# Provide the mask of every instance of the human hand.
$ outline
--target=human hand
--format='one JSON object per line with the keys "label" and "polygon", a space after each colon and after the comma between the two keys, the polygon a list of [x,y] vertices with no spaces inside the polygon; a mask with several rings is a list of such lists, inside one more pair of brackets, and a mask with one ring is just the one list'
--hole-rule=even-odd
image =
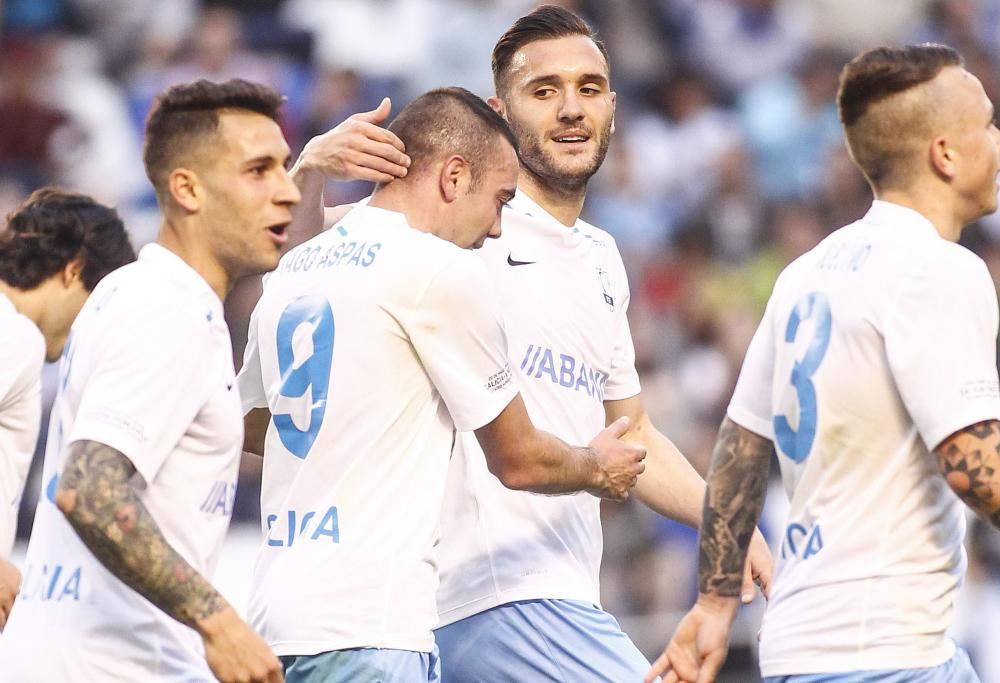
{"label": "human hand", "polygon": [[646,450],[644,446],[626,442],[620,439],[628,430],[630,422],[628,417],[623,416],[617,419],[598,434],[589,444],[595,452],[598,464],[598,471],[595,484],[588,489],[594,495],[611,500],[622,501],[628,499],[629,491],[635,484],[645,468],[643,461],[646,455]]}
{"label": "human hand", "polygon": [[696,603],[680,622],[672,638],[661,655],[654,663],[644,679],[644,683],[652,683],[661,675],[663,683],[713,683],[727,656],[729,632],[740,602],[735,598],[701,594]]}
{"label": "human hand", "polygon": [[765,599],[769,599],[770,587],[773,571],[773,558],[765,540],[759,529],[755,529],[749,545],[741,592],[741,603],[746,604],[752,602],[755,594],[754,585],[758,586]]}
{"label": "human hand", "polygon": [[19,571],[13,564],[0,558],[0,630],[2,630],[6,623],[20,587],[21,579],[21,575]]}
{"label": "human hand", "polygon": [[385,97],[375,110],[354,114],[332,129],[311,139],[305,146],[297,163],[297,169],[317,171],[328,179],[344,181],[349,180],[362,180],[385,183],[406,175],[410,162],[402,142],[395,134],[381,126],[388,118],[391,107],[390,99]]}
{"label": "human hand", "polygon": [[230,606],[222,610],[199,621],[197,627],[203,638],[206,660],[211,670],[221,683],[283,683],[282,665],[265,641],[244,622]]}

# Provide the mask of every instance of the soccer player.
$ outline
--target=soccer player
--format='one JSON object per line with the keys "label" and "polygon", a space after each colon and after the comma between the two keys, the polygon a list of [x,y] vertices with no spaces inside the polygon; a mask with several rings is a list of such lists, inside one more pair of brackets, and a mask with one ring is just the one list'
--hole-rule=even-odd
{"label": "soccer player", "polygon": [[774,446],[791,503],[773,590],[761,631],[760,662],[765,681],[776,683],[889,681],[965,683],[979,681],[965,654],[945,635],[966,563],[963,545],[966,513],[958,499],[995,526],[1000,526],[1000,402],[996,364],[997,296],[984,262],[957,242],[964,225],[996,210],[1000,144],[992,106],[978,79],[964,69],[960,54],[943,45],[868,50],[843,68],[837,102],[851,156],[871,186],[876,201],[861,220],[842,228],[788,266],[778,278],[763,319],[751,343],[713,455],[700,538],[700,596],[646,679],[665,672],[664,681],[711,682],[722,664],[740,587],[739,570],[748,536],[760,513],[772,450]]}
{"label": "soccer player", "polygon": [[8,216],[6,228],[0,234],[0,502],[0,629],[5,623],[19,586],[20,573],[7,559],[16,533],[17,509],[38,436],[41,409],[40,376],[43,360],[54,362],[61,353],[71,325],[90,292],[106,274],[136,258],[122,221],[114,210],[98,203],[89,197],[52,188],[36,190],[19,208]]}
{"label": "soccer player", "polygon": [[[625,270],[613,237],[579,219],[589,179],[602,164],[614,127],[615,94],[611,89],[607,52],[586,23],[567,10],[547,5],[519,19],[499,40],[492,55],[496,96],[489,101],[513,128],[519,144],[520,168],[517,194],[504,211],[504,234],[479,252],[502,295],[512,363],[529,413],[539,426],[573,442],[626,415],[631,423],[625,438],[647,447],[646,468],[634,491],[640,500],[659,513],[690,525],[698,524],[704,483],[670,441],[653,426],[643,406],[626,312],[630,300]],[[617,681],[640,680],[649,664],[611,616],[599,607],[599,570],[603,546],[598,499],[583,494],[547,498],[505,489],[488,471],[477,442],[462,433],[451,467],[449,489],[442,517],[440,612],[443,626],[436,631],[444,680],[457,683],[490,680]],[[760,534],[755,534],[753,571],[766,587],[771,558]],[[751,600],[754,589],[749,576],[743,594]]]}
{"label": "soccer player", "polygon": [[[63,356],[59,394],[54,407],[44,473],[45,489],[28,549],[24,584],[5,633],[0,660],[4,681],[208,681],[280,681],[280,662],[206,579],[213,571],[232,509],[242,437],[242,419],[222,301],[237,277],[275,268],[299,194],[285,169],[289,150],[276,121],[282,98],[268,88],[239,80],[218,84],[203,81],[172,87],[158,97],[147,121],[144,160],[163,215],[158,243],[144,247],[137,262],[104,279],[81,312]],[[340,148],[348,155],[353,143]]]}
{"label": "soccer player", "polygon": [[407,177],[378,187],[367,205],[353,209],[333,228],[288,253],[268,280],[252,319],[245,363],[239,379],[245,409],[267,409],[271,416],[264,448],[262,516],[266,538],[256,568],[250,608],[251,620],[282,657],[288,681],[435,681],[439,675],[434,643],[436,571],[434,549],[449,460],[456,429],[472,431],[483,446],[490,469],[506,486],[552,494],[581,490],[622,500],[642,469],[643,448],[616,440],[627,426],[623,420],[602,431],[587,448],[574,448],[533,426],[516,388],[488,273],[470,250],[499,235],[501,209],[515,192],[518,170],[514,138],[505,122],[481,99],[458,87],[425,93],[405,108],[388,128],[402,140],[412,162]]}

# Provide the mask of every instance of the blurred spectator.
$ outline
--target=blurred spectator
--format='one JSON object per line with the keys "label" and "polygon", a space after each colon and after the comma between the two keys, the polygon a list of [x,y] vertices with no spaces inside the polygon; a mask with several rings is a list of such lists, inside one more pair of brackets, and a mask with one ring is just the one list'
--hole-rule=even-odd
{"label": "blurred spectator", "polygon": [[54,160],[51,151],[51,142],[57,130],[68,122],[66,113],[48,103],[45,96],[51,48],[50,41],[35,41],[25,38],[5,39],[0,48],[0,122],[0,176],[7,176],[24,188],[26,194],[35,188],[50,182],[54,175]]}
{"label": "blurred spectator", "polygon": [[804,4],[793,0],[701,0],[693,4],[692,28],[686,50],[689,60],[700,65],[732,94],[765,78],[774,76],[793,67],[807,49],[808,18]]}
{"label": "blurred spectator", "polygon": [[837,48],[849,54],[878,45],[899,44],[906,41],[923,19],[927,7],[932,0],[842,0],[810,0],[801,4],[810,17],[810,38],[813,45]]}
{"label": "blurred spectator", "polygon": [[835,102],[839,73],[846,60],[840,53],[827,50],[817,50],[808,55],[796,70],[775,75],[747,89],[739,99],[739,112],[754,163],[754,171],[758,186],[767,199],[808,198],[818,191],[827,168],[830,153],[844,144]]}

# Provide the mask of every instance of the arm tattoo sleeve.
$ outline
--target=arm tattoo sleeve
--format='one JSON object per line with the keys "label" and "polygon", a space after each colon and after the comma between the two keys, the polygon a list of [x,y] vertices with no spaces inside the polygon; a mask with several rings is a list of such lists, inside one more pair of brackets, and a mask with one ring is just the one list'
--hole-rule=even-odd
{"label": "arm tattoo sleeve", "polygon": [[950,487],[968,506],[996,528],[1000,528],[1000,423],[996,419],[974,424],[953,434],[942,442],[935,450],[940,469]]}
{"label": "arm tattoo sleeve", "polygon": [[89,549],[110,572],[173,618],[189,626],[225,608],[227,604],[211,584],[196,571],[169,545],[155,521],[139,498],[131,480],[135,474],[135,467],[123,454],[108,446],[92,441],[78,441],[70,445],[56,500],[69,522]]}
{"label": "arm tattoo sleeve", "polygon": [[701,592],[729,596],[739,596],[741,588],[747,550],[762,508],[773,446],[770,441],[742,428],[726,418],[722,424],[713,454],[701,522],[699,548],[699,588]]}

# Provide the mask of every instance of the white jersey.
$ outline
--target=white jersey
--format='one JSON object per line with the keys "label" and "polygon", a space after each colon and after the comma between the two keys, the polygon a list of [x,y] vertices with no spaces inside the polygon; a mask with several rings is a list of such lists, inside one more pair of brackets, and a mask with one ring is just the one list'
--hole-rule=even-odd
{"label": "white jersey", "polygon": [[[604,401],[628,398],[640,392],[632,341],[626,316],[629,294],[625,271],[613,237],[580,220],[572,228],[561,224],[524,194],[519,192],[502,214],[502,236],[478,250],[500,291],[512,365],[533,424],[573,444],[587,444],[606,424]],[[453,456],[442,519],[441,584],[437,599],[443,625],[512,601],[534,599],[575,599],[599,605],[599,571],[603,547],[599,499],[587,493],[550,496],[508,490],[489,472],[474,434],[462,433]]]}
{"label": "white jersey", "polygon": [[195,631],[175,621],[112,575],[88,550],[53,502],[67,445],[82,440],[104,443],[129,457],[144,485],[140,497],[170,544],[201,576],[211,579],[232,511],[242,439],[242,422],[229,337],[220,300],[201,277],[176,255],[154,243],[143,248],[136,263],[124,266],[101,280],[76,320],[61,361],[59,387],[52,414],[43,473],[44,486],[26,556],[23,583],[3,638],[0,666],[4,683],[46,681],[214,681],[205,661],[201,640]]}
{"label": "white jersey", "polygon": [[31,320],[17,312],[11,301],[0,293],[0,559],[8,558],[14,542],[17,523],[17,511],[37,440],[41,414],[41,372],[45,354],[45,339]]}
{"label": "white jersey", "polygon": [[964,507],[940,475],[932,449],[954,432],[979,421],[1000,418],[995,343],[998,325],[997,294],[983,261],[963,247],[942,239],[928,220],[910,209],[877,200],[862,220],[838,230],[782,272],[749,350],[728,413],[732,421],[775,442],[790,509],[762,631],[760,659],[764,676],[931,667],[949,660],[955,648],[945,634],[966,563],[963,549]]}
{"label": "white jersey", "polygon": [[432,650],[437,576],[434,545],[455,429],[474,430],[492,421],[516,395],[502,328],[485,268],[471,252],[410,227],[402,214],[368,206],[353,209],[339,225],[289,252],[266,282],[263,295],[253,315],[245,364],[239,378],[245,409],[267,406],[273,417],[266,436],[261,502],[264,542],[256,565],[249,611],[251,621],[279,655],[309,655],[337,649],[372,647],[428,652]]}

